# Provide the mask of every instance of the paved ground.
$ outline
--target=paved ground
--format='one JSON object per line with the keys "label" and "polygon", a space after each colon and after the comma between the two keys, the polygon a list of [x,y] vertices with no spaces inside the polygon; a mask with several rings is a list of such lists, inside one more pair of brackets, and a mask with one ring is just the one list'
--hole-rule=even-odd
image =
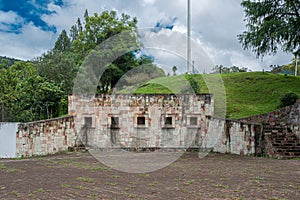
{"label": "paved ground", "polygon": [[300,199],[300,160],[279,160],[266,158],[246,157],[242,157],[233,155],[211,154],[202,159],[199,158],[197,153],[187,153],[169,166],[160,170],[151,173],[137,174],[127,173],[114,170],[107,167],[100,163],[88,153],[70,153],[40,158],[35,158],[19,160],[0,160],[0,199],[268,199],[272,200],[281,199]]}

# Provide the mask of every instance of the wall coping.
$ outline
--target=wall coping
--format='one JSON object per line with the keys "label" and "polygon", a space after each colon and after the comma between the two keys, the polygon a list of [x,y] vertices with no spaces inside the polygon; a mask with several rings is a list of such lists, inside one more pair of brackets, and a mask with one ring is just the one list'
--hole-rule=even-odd
{"label": "wall coping", "polygon": [[[116,93],[112,94],[101,94],[97,95],[93,94],[94,95],[87,95],[90,96],[95,96],[93,97],[100,96],[174,96],[178,95],[176,96],[185,95],[194,95],[199,96],[204,95],[202,96],[207,95],[212,95],[212,96],[215,94],[211,93],[190,93],[178,94],[174,93],[166,94],[157,94],[153,93],[143,94],[125,94],[119,93]],[[77,94],[70,94],[67,96],[83,96],[85,95]]]}
{"label": "wall coping", "polygon": [[261,125],[260,123],[248,122],[241,121],[238,119],[239,120],[235,120],[227,118],[222,118],[210,116],[205,116],[211,119],[221,120],[225,121],[238,123],[248,125]]}
{"label": "wall coping", "polygon": [[30,125],[42,123],[46,123],[48,122],[61,120],[63,119],[74,118],[74,116],[70,115],[62,117],[48,119],[36,121],[23,123],[17,123],[20,125]]}

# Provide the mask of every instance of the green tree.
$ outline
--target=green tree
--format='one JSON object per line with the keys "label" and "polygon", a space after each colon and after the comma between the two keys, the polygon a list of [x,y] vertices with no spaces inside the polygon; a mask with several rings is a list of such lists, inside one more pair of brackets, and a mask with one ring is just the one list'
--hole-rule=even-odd
{"label": "green tree", "polygon": [[165,72],[162,69],[151,63],[145,63],[131,70],[124,75],[121,80],[119,80],[117,87],[117,89],[122,89],[125,87],[133,86],[136,88],[137,88],[142,85],[154,78],[162,77],[165,76]]}
{"label": "green tree", "polygon": [[73,80],[76,75],[78,71],[78,58],[76,54],[72,52],[62,52],[53,50],[43,55],[39,58],[37,63],[37,67],[39,74],[47,80],[52,81],[64,91],[65,95],[71,94],[72,92],[73,84]]}
{"label": "green tree", "polygon": [[[153,59],[142,54],[140,50],[142,48],[142,44],[140,43],[137,28],[137,19],[123,13],[119,17],[115,11],[105,11],[100,14],[95,13],[93,16],[89,16],[86,12],[84,19],[84,26],[78,37],[72,44],[74,52],[81,58],[79,59],[85,58],[84,65],[91,66],[89,72],[80,71],[80,77],[75,81],[82,81],[78,79],[90,79],[90,77],[94,76],[91,72],[97,75],[101,76],[100,80],[97,84],[97,93],[109,93],[117,84],[123,75],[137,67],[143,65],[151,66]],[[136,75],[131,74],[121,81],[123,85],[132,84],[133,78],[141,71],[135,70]],[[83,86],[85,83],[76,84],[84,91],[90,86]],[[142,80],[145,75],[140,75],[137,80]],[[92,85],[96,84],[94,80]],[[103,71],[104,67],[107,70]]]}
{"label": "green tree", "polygon": [[8,69],[8,68],[16,62],[21,61],[13,58],[4,57],[0,56],[0,70],[4,68]]}
{"label": "green tree", "polygon": [[244,9],[246,16],[246,26],[248,30],[237,36],[241,44],[242,43],[244,49],[250,49],[254,51],[258,57],[262,57],[269,53],[276,53],[280,47],[284,52],[291,52],[295,54],[299,54],[300,48],[300,0],[262,0],[258,1],[250,0],[243,0],[241,4]]}
{"label": "green tree", "polygon": [[200,88],[197,81],[193,78],[192,78],[188,80],[191,86],[191,87],[195,93],[196,94],[200,93]]}
{"label": "green tree", "polygon": [[197,80],[195,78],[198,76],[194,75],[185,75],[185,77],[187,81],[185,84],[185,85],[180,92],[184,94],[199,94],[200,92],[200,87]]}
{"label": "green tree", "polygon": [[120,18],[117,15],[116,11],[103,11],[100,15],[96,13],[92,16],[88,16],[87,10],[84,19],[85,21],[84,26],[79,33],[77,39],[72,38],[73,44],[74,52],[78,53],[83,58],[93,49],[102,42],[109,38],[122,32],[123,31],[132,31],[136,30],[137,26],[137,18],[132,18],[128,15],[123,13]]}
{"label": "green tree", "polygon": [[226,67],[222,65],[217,65],[213,68],[214,72],[212,73],[216,73],[225,74],[239,72],[247,72],[248,70],[249,69],[245,67],[241,67],[241,68],[236,66],[228,67]]}
{"label": "green tree", "polygon": [[63,29],[57,40],[55,43],[54,49],[52,50],[56,51],[61,52],[66,52],[71,50],[71,42],[69,37],[68,36],[66,31],[64,30]]}
{"label": "green tree", "polygon": [[1,89],[0,104],[2,108],[6,108],[1,110],[4,121],[12,121],[25,122],[48,118],[49,117],[57,117],[59,113],[58,112],[59,103],[63,95],[63,93],[61,89],[53,83],[45,81],[45,79],[38,75],[36,68],[32,63],[28,62],[17,62],[9,68],[4,70],[0,72],[0,83]]}
{"label": "green tree", "polygon": [[176,76],[177,67],[175,66],[173,66],[172,71],[173,71],[173,75]]}
{"label": "green tree", "polygon": [[[296,58],[294,58],[293,58],[291,63],[289,64],[284,65],[282,66],[282,70],[289,72],[291,74],[295,74],[296,60]],[[298,59],[298,67],[300,62],[300,57],[297,58]],[[298,75],[300,75],[300,71],[298,69],[297,74]]]}
{"label": "green tree", "polygon": [[73,41],[78,39],[79,35],[82,31],[83,29],[80,18],[78,18],[76,24],[73,25],[70,30],[70,35],[71,41],[73,44]]}
{"label": "green tree", "polygon": [[2,58],[0,62],[0,71],[2,68],[6,68],[6,69],[10,66],[10,62],[9,59],[5,58]]}
{"label": "green tree", "polygon": [[[69,36],[66,31],[62,31],[57,40],[53,49],[40,57],[37,64],[39,74],[49,81],[52,81],[63,89],[66,95],[73,92],[74,81],[76,81],[78,87],[83,92],[88,91],[96,91],[96,89],[91,88],[98,85],[96,93],[109,93],[123,75],[127,72],[138,66],[154,62],[146,56],[140,56],[142,45],[138,39],[137,24],[137,19],[123,13],[119,16],[115,11],[105,11],[100,14],[96,13],[89,17],[87,10],[84,15],[84,20],[82,24],[79,17],[77,21],[71,28]],[[83,68],[87,66],[91,69],[87,71],[82,70],[78,73],[79,67]],[[100,79],[96,81],[89,82],[90,77],[96,77]],[[114,40],[115,36],[119,39]],[[79,77],[75,80],[73,79]]]}
{"label": "green tree", "polygon": [[113,64],[112,64],[108,66],[108,67],[104,73],[101,77],[99,83],[99,85],[97,93],[110,93],[113,86],[115,86],[120,78],[123,76],[124,72],[117,66]]}

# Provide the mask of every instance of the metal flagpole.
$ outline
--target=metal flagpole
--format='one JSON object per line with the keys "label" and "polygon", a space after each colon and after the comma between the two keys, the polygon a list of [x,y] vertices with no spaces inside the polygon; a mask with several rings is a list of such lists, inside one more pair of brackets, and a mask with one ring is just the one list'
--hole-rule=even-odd
{"label": "metal flagpole", "polygon": [[189,75],[190,71],[191,57],[191,7],[190,0],[188,0],[187,11],[187,58],[188,56],[187,61],[187,72]]}
{"label": "metal flagpole", "polygon": [[295,76],[297,76],[298,71],[297,73],[298,69],[298,55],[296,53],[295,57],[296,61],[295,72]]}

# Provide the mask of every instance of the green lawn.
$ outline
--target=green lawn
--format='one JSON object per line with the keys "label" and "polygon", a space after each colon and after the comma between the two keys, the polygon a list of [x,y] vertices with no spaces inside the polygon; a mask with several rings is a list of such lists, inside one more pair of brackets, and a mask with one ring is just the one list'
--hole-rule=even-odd
{"label": "green lawn", "polygon": [[261,114],[277,109],[281,97],[287,93],[293,92],[300,96],[300,77],[277,75],[269,73],[257,72],[250,72],[246,73],[240,73],[224,74],[220,75],[216,74],[196,75],[184,75],[158,78],[152,80],[135,90],[134,93],[141,94],[172,94],[170,93],[178,94],[182,93],[189,84],[188,79],[193,79],[197,81],[200,87],[200,93],[213,93],[215,96],[215,110],[217,116],[222,116],[225,100],[226,102],[226,117],[233,119],[237,119],[250,116],[252,115]]}

